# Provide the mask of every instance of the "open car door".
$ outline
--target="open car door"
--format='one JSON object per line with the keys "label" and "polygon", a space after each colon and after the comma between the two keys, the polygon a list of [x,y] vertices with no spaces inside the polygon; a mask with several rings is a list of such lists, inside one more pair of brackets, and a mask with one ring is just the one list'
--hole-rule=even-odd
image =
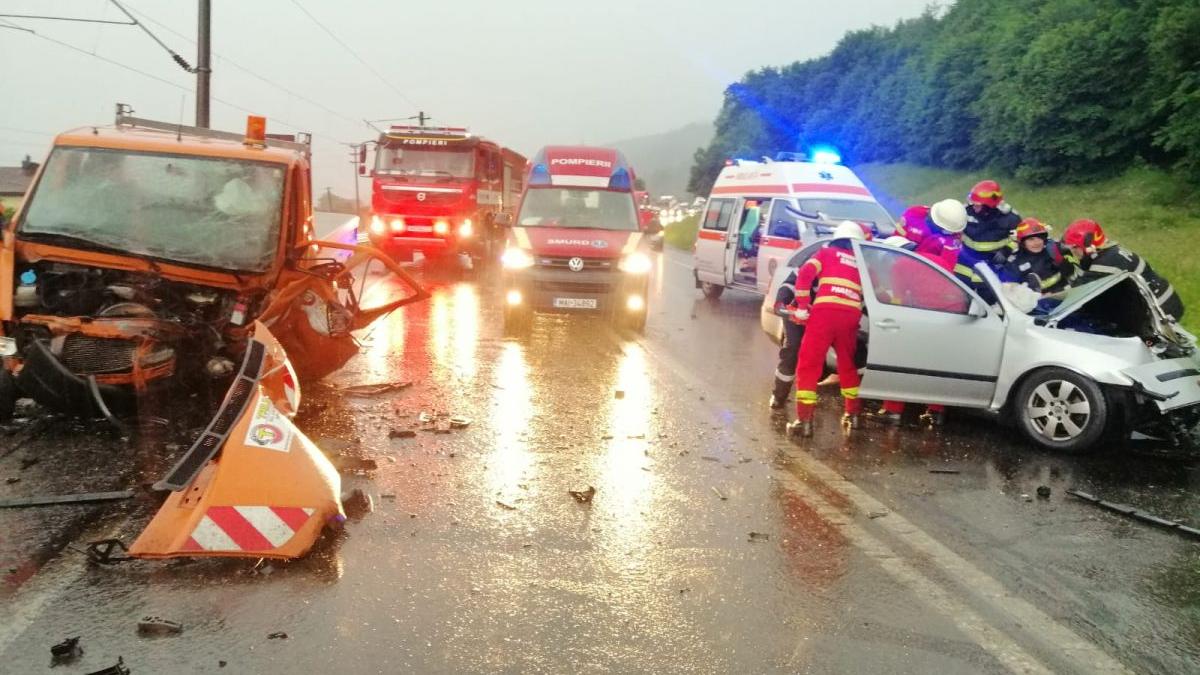
{"label": "open car door", "polygon": [[977,407],[987,407],[991,402],[998,377],[1006,332],[1004,317],[941,268],[915,254],[899,248],[862,242],[853,242],[859,262],[869,327],[868,362],[859,393],[866,398]]}

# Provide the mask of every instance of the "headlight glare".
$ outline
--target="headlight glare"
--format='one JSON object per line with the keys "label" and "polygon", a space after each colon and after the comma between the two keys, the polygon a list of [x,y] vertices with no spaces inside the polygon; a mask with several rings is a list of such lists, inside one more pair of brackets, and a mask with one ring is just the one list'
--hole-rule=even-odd
{"label": "headlight glare", "polygon": [[534,259],[528,252],[522,249],[510,247],[505,249],[501,257],[501,261],[503,268],[512,270],[523,269],[530,267],[534,264]]}
{"label": "headlight glare", "polygon": [[624,257],[619,264],[619,269],[624,272],[632,274],[646,274],[652,269],[652,261],[647,255],[641,252],[634,252]]}

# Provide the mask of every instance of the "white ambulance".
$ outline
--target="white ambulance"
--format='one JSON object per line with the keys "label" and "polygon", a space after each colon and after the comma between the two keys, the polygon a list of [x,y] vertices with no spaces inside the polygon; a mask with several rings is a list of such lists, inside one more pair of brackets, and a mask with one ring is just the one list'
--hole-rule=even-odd
{"label": "white ambulance", "polygon": [[857,176],[830,152],[814,153],[815,162],[798,153],[780,153],[774,161],[764,157],[762,161],[729,160],[716,181],[703,212],[694,251],[694,275],[696,284],[708,298],[718,298],[727,287],[765,295],[775,270],[796,250],[827,234],[842,220],[852,220],[868,226],[878,235],[885,236],[894,232],[894,221]]}

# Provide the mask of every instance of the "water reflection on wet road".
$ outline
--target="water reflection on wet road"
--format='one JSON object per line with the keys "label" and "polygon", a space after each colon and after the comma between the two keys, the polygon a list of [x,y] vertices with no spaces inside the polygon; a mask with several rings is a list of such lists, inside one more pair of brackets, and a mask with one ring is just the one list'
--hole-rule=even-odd
{"label": "water reflection on wet road", "polygon": [[[254,568],[253,562],[135,563],[115,569],[83,569],[79,558],[64,554],[5,600],[9,608],[36,607],[0,631],[0,653],[15,672],[42,672],[50,643],[81,634],[92,670],[121,654],[136,672],[223,672],[957,672],[1095,672],[1111,667],[1181,673],[1193,667],[1200,640],[1197,546],[1070,501],[1062,490],[1075,486],[1176,517],[1197,517],[1196,469],[1143,457],[1071,458],[1035,453],[986,418],[960,417],[943,433],[867,430],[846,440],[837,428],[834,395],[823,403],[817,439],[806,449],[787,442],[765,406],[775,351],[758,329],[757,298],[729,293],[718,304],[697,299],[685,256],[669,252],[657,259],[647,336],[630,340],[593,317],[540,317],[524,340],[502,339],[496,282],[489,272],[469,281],[431,274],[432,299],[383,319],[362,334],[363,353],[328,382],[306,385],[301,427],[324,446],[351,444],[380,460],[378,471],[344,480],[373,494],[377,509],[302,562]],[[417,427],[421,412],[470,417],[467,429],[392,439],[389,431]],[[134,626],[143,613],[184,622],[184,635],[160,640],[138,639]],[[333,385],[398,380],[415,382],[412,388],[376,397],[344,397]],[[145,507],[96,526],[134,532],[149,514]],[[568,492],[596,487],[592,503],[579,503]],[[1025,499],[1041,484],[1052,488],[1050,500]],[[977,592],[993,582],[1005,589],[997,598]],[[287,631],[289,640],[266,640],[275,631]]]}

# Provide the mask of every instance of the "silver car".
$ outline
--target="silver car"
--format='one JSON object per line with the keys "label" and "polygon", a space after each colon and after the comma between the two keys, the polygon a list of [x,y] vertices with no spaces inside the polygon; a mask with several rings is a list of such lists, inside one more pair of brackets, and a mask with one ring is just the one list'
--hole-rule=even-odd
{"label": "silver car", "polygon": [[[976,266],[985,281],[984,298],[940,267],[907,250],[875,243],[854,241],[865,298],[863,329],[868,355],[859,394],[866,398],[940,404],[989,410],[1009,418],[1031,442],[1049,449],[1067,452],[1087,451],[1102,440],[1155,439],[1181,449],[1195,450],[1200,444],[1200,361],[1195,338],[1162,314],[1142,278],[1125,272],[1072,289],[1058,306],[1025,314],[1007,296],[1005,287],[987,265]],[[800,250],[776,272],[762,306],[762,327],[778,341],[783,325],[773,308],[775,293],[788,274],[828,242],[822,240]]]}

